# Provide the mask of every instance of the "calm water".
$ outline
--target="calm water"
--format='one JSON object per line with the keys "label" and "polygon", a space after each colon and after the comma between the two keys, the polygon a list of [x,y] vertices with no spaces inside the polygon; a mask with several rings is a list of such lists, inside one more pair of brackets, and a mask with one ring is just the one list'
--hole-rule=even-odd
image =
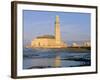
{"label": "calm water", "polygon": [[64,67],[75,67],[86,66],[90,66],[91,60],[90,55],[91,57],[90,52],[91,51],[86,50],[88,51],[82,52],[75,52],[71,51],[71,52],[66,50],[56,49],[34,49],[24,48],[23,53],[24,51],[23,58],[23,69],[27,69],[42,68],[49,68]]}

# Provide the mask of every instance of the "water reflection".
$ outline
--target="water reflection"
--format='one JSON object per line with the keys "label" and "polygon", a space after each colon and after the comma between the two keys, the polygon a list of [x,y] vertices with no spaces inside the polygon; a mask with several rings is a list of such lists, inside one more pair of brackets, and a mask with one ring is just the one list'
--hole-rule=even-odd
{"label": "water reflection", "polygon": [[53,63],[54,67],[60,67],[61,65],[61,57],[58,55],[57,55],[54,60],[54,65]]}
{"label": "water reflection", "polygon": [[90,56],[91,56],[89,52],[85,53],[80,53],[82,52],[78,53],[70,53],[66,51],[54,50],[55,51],[48,50],[50,51],[46,50],[41,50],[43,51],[39,50],[32,50],[28,49],[30,50],[26,50],[24,51],[23,60],[23,69],[27,69],[42,68],[50,68],[65,67],[73,67],[86,66],[90,66],[91,64]]}

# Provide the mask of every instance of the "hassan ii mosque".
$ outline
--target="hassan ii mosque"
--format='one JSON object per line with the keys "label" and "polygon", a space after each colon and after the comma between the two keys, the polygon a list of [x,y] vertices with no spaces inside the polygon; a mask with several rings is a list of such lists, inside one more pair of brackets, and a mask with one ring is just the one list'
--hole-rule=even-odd
{"label": "hassan ii mosque", "polygon": [[62,41],[60,31],[60,27],[59,16],[56,16],[55,27],[55,34],[53,35],[47,35],[39,36],[32,40],[31,45],[32,48],[63,48],[67,47],[67,44],[66,44]]}

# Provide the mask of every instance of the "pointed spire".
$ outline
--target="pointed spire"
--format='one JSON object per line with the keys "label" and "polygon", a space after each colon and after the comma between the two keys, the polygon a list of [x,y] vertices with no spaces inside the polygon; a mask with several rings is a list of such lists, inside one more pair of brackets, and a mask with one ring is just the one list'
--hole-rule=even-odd
{"label": "pointed spire", "polygon": [[56,15],[56,23],[59,23],[59,17],[60,16]]}

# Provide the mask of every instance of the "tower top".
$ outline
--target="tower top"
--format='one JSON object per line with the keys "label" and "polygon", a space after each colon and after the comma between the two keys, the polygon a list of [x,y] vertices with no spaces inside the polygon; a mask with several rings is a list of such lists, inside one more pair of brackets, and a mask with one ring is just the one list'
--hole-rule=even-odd
{"label": "tower top", "polygon": [[56,15],[56,22],[59,22],[59,17],[60,16]]}

